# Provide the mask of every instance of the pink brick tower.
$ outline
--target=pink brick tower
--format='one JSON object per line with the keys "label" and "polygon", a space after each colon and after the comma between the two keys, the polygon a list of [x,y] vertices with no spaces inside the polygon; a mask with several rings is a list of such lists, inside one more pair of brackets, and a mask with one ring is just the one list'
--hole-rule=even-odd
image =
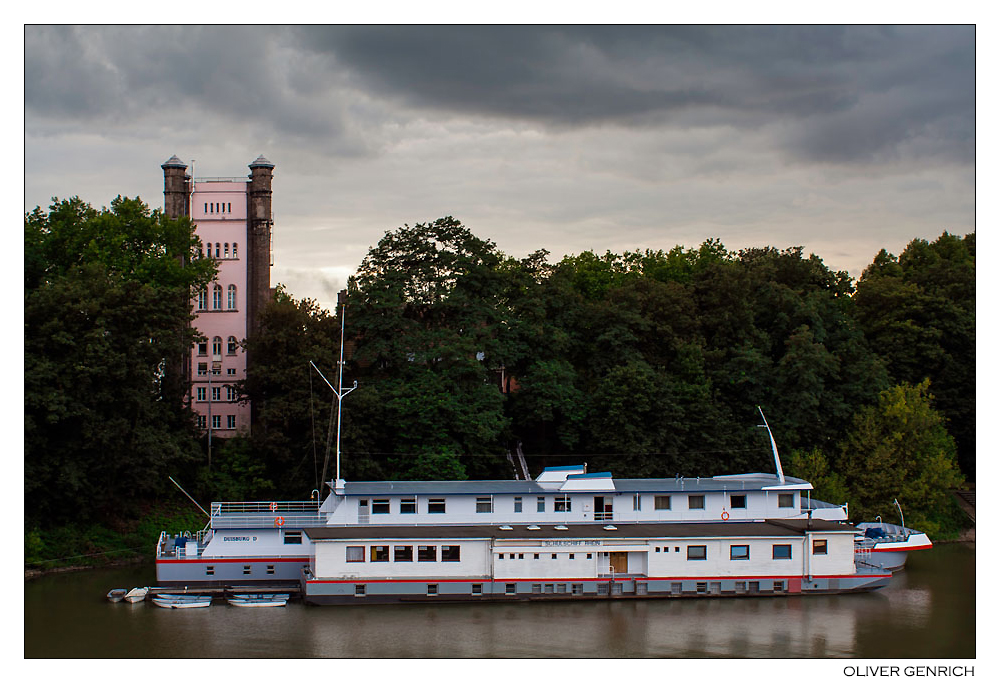
{"label": "pink brick tower", "polygon": [[193,324],[206,339],[195,345],[190,354],[191,401],[202,428],[220,439],[251,431],[251,406],[237,403],[233,383],[246,377],[248,358],[241,344],[253,330],[257,317],[270,297],[271,235],[273,220],[271,209],[271,182],[274,165],[261,155],[251,165],[249,178],[193,178],[187,174],[187,166],[176,155],[163,164],[165,212],[171,217],[190,216],[203,245],[203,257],[213,257],[218,263],[217,279],[200,293],[195,302],[196,318]]}

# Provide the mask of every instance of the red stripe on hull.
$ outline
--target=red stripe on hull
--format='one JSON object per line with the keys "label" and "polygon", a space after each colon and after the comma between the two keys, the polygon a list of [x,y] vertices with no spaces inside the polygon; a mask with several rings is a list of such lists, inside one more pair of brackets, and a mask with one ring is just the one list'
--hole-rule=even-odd
{"label": "red stripe on hull", "polygon": [[[361,578],[353,579],[327,580],[313,579],[306,582],[312,584],[347,584],[370,583],[443,583],[448,582],[499,583],[530,582],[583,582],[594,581],[607,582],[636,580],[640,581],[715,580],[778,580],[801,579],[802,575],[774,576],[730,576],[710,577],[694,576],[672,577],[631,577],[624,579],[601,578],[595,577],[570,578],[562,577],[477,579],[473,578],[447,579],[430,577],[409,579],[367,579]],[[887,578],[892,577],[891,573],[879,574],[815,575],[811,578],[816,579],[863,578]]]}
{"label": "red stripe on hull", "polygon": [[254,557],[252,558],[209,558],[187,559],[157,559],[156,564],[209,564],[232,563],[273,563],[287,562],[308,563],[312,559],[308,557],[294,558],[264,558]]}
{"label": "red stripe on hull", "polygon": [[874,548],[869,551],[871,552],[908,552],[918,550],[929,549],[933,547],[932,543],[923,545],[909,547],[889,548]]}

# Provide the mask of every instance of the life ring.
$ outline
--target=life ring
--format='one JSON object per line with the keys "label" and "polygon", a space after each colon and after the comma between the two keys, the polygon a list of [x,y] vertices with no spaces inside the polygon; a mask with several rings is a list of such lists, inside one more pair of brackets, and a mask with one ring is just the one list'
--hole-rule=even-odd
{"label": "life ring", "polygon": [[279,516],[280,517],[275,518],[274,522],[275,526],[279,527],[283,526],[285,522],[284,518]]}
{"label": "life ring", "polygon": [[728,511],[723,511],[721,514],[721,518],[723,521],[727,521],[729,519],[729,515]]}
{"label": "life ring", "polygon": [[269,506],[271,512],[272,510],[272,512],[276,511],[277,507],[277,503],[275,502],[271,502]]}

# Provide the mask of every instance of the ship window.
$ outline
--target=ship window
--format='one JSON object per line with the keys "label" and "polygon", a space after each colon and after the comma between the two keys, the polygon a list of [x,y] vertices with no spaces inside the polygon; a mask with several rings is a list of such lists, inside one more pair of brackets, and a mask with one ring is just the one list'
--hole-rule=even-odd
{"label": "ship window", "polygon": [[638,494],[633,494],[633,511],[641,511],[641,496]]}
{"label": "ship window", "polygon": [[427,584],[427,595],[438,595],[438,584]]}
{"label": "ship window", "polygon": [[251,565],[244,565],[243,568],[243,574],[246,575],[250,575],[251,573]]}
{"label": "ship window", "polygon": [[516,583],[509,583],[505,585],[505,595],[512,595],[516,594]]}
{"label": "ship window", "polygon": [[522,497],[516,496],[513,504],[514,506],[513,510],[516,514],[522,512]]}
{"label": "ship window", "polygon": [[707,547],[703,545],[697,545],[695,546],[687,546],[687,560],[707,560]]}
{"label": "ship window", "polygon": [[561,496],[556,496],[554,503],[554,511],[559,512],[571,512],[571,498],[567,495],[563,495]]}
{"label": "ship window", "polygon": [[524,559],[524,555],[523,553],[519,553],[517,559]]}
{"label": "ship window", "polygon": [[785,588],[785,584],[784,581],[773,581],[773,590],[777,592],[783,592]]}
{"label": "ship window", "polygon": [[671,510],[671,496],[667,495],[654,496],[654,510]]}
{"label": "ship window", "polygon": [[355,596],[366,596],[366,584],[355,584],[354,588],[354,592]]}
{"label": "ship window", "polygon": [[540,554],[538,553],[534,553],[532,558],[536,560],[540,558]]}
{"label": "ship window", "polygon": [[482,593],[482,584],[472,584],[471,591],[472,595],[481,595]]}
{"label": "ship window", "polygon": [[583,595],[583,584],[576,583],[571,585],[571,591],[573,595]]}
{"label": "ship window", "polygon": [[779,494],[778,499],[778,508],[792,508],[794,505],[794,494]]}
{"label": "ship window", "polygon": [[364,562],[364,553],[365,549],[364,546],[346,546],[346,562]]}
{"label": "ship window", "polygon": [[573,553],[569,553],[569,559],[571,560],[575,559],[575,554]]}
{"label": "ship window", "polygon": [[492,513],[492,497],[478,497],[476,500],[476,513]]}
{"label": "ship window", "polygon": [[389,546],[371,546],[370,551],[370,556],[371,562],[389,562]]}
{"label": "ship window", "polygon": [[818,539],[813,541],[813,555],[827,555],[827,540],[824,539],[820,540]]}
{"label": "ship window", "polygon": [[400,514],[412,514],[416,513],[416,499],[412,497],[410,498],[404,498],[400,500]]}
{"label": "ship window", "polygon": [[732,545],[730,548],[730,560],[750,560],[750,554],[749,545]]}
{"label": "ship window", "polygon": [[540,594],[542,591],[542,584],[532,584],[532,593],[536,594]]}
{"label": "ship window", "polygon": [[437,546],[418,546],[418,562],[433,562],[437,561]]}
{"label": "ship window", "polygon": [[206,566],[206,575],[209,576],[213,576],[214,574],[214,566]]}
{"label": "ship window", "polygon": [[791,559],[792,555],[791,544],[775,544],[772,548],[772,559]]}
{"label": "ship window", "polygon": [[552,553],[551,555],[551,559],[554,560],[558,559],[557,558],[557,553]]}
{"label": "ship window", "polygon": [[689,495],[688,497],[689,509],[705,509],[705,496],[700,494],[698,495]]}
{"label": "ship window", "polygon": [[275,573],[275,569],[274,565],[267,565],[266,568],[266,572],[268,575],[272,575]]}
{"label": "ship window", "polygon": [[460,562],[460,546],[455,545],[449,546],[442,546],[441,557],[441,562]]}
{"label": "ship window", "polygon": [[413,562],[413,546],[394,546],[394,561],[399,562]]}
{"label": "ship window", "polygon": [[537,512],[545,512],[545,500],[544,496],[537,496]]}
{"label": "ship window", "polygon": [[733,494],[730,498],[730,504],[731,508],[736,509],[746,509],[746,494]]}
{"label": "ship window", "polygon": [[587,560],[592,559],[592,553],[587,553]]}
{"label": "ship window", "polygon": [[371,512],[374,514],[388,514],[390,511],[390,504],[388,499],[374,499],[372,502]]}
{"label": "ship window", "polygon": [[446,507],[445,499],[428,499],[428,513],[445,513]]}
{"label": "ship window", "polygon": [[302,544],[302,531],[285,531],[284,534],[284,544]]}

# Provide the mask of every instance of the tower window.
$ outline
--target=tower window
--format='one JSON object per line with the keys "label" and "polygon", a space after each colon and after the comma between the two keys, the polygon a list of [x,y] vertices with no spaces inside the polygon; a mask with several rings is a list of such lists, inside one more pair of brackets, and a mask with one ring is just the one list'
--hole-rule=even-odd
{"label": "tower window", "polygon": [[207,289],[199,292],[198,299],[198,310],[205,310],[207,307],[207,300],[208,298]]}
{"label": "tower window", "polygon": [[222,352],[222,338],[217,336],[213,338],[212,347],[212,351],[213,357],[217,357],[221,358]]}
{"label": "tower window", "polygon": [[222,308],[222,289],[220,285],[216,284],[213,288],[213,301],[212,303],[213,309],[218,310]]}
{"label": "tower window", "polygon": [[233,243],[232,248],[232,255],[234,259],[238,257],[238,253],[237,248],[238,250],[238,245],[237,243]]}
{"label": "tower window", "polygon": [[224,257],[228,259],[229,257],[229,243],[225,243],[224,245],[224,249],[223,254],[224,252]]}
{"label": "tower window", "polygon": [[234,355],[237,353],[238,343],[234,336],[229,336],[227,344],[227,355]]}
{"label": "tower window", "polygon": [[237,307],[237,288],[235,284],[230,284],[228,287],[228,302],[227,300],[229,310],[235,310]]}

